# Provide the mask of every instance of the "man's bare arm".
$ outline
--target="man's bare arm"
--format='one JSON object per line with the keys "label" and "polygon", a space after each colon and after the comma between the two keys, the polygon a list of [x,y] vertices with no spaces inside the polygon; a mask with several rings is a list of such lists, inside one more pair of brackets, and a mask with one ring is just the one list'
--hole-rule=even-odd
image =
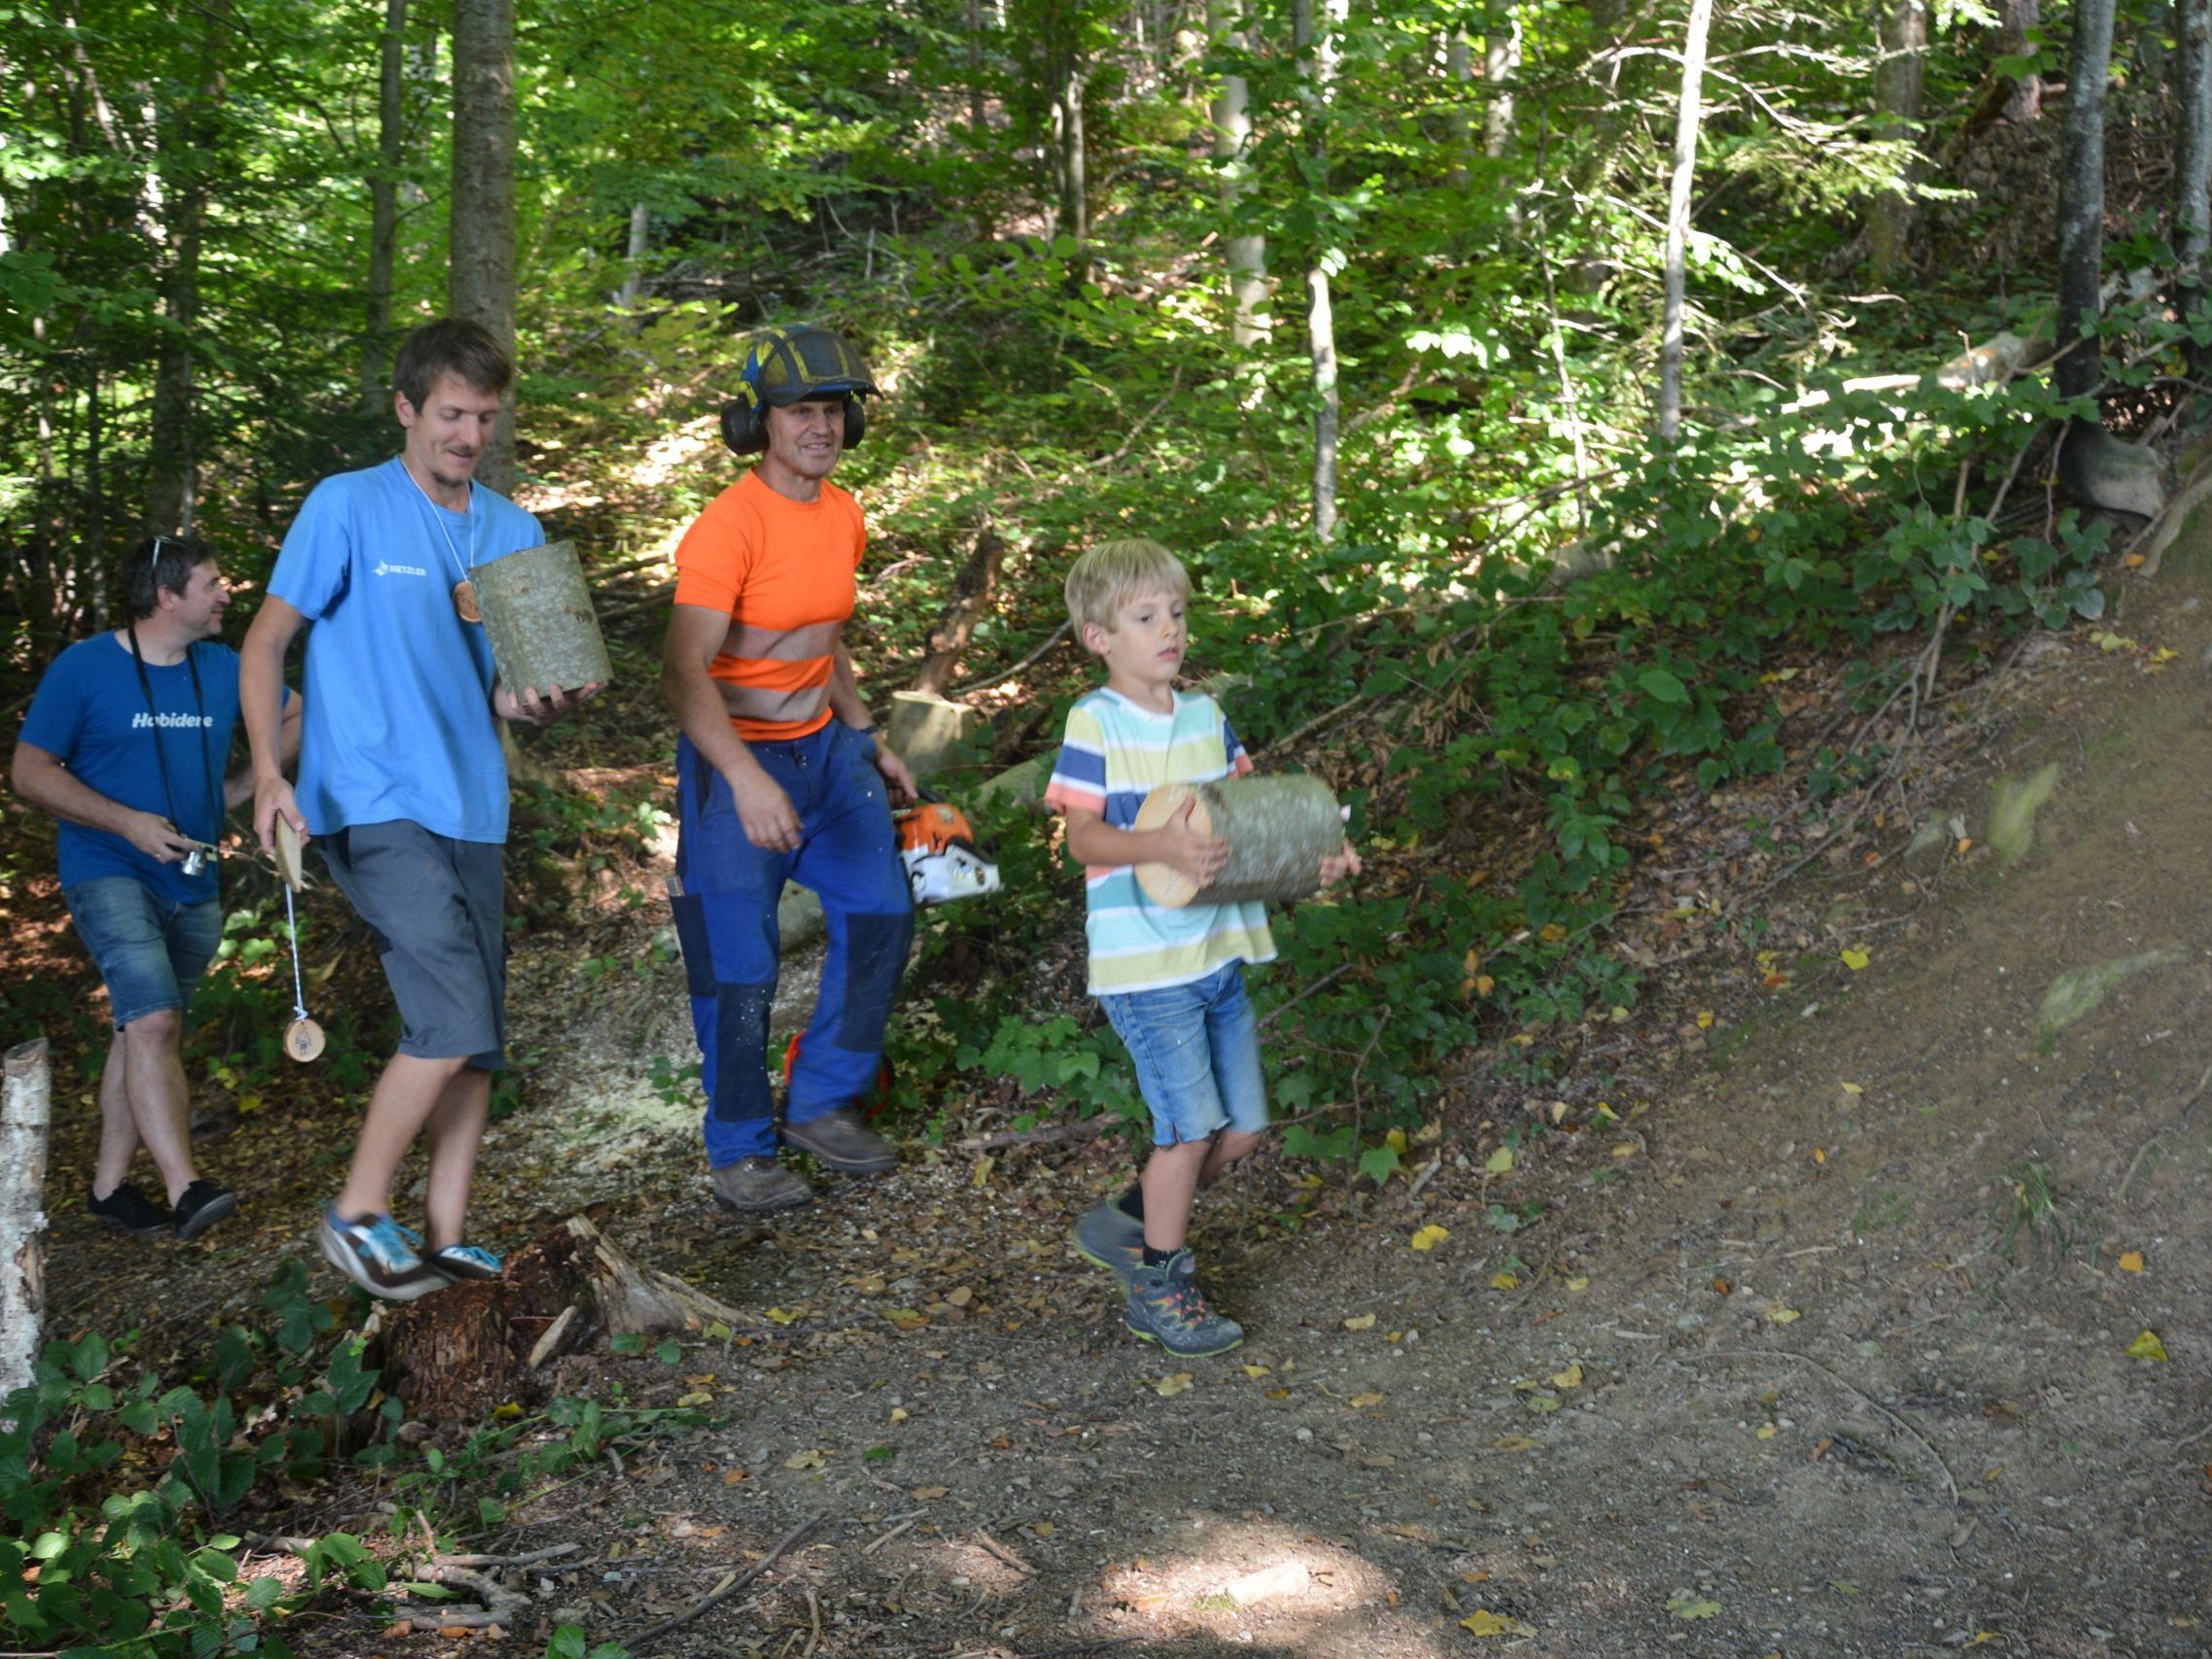
{"label": "man's bare arm", "polygon": [[160,815],[125,806],[89,787],[72,774],[57,755],[20,740],[15,746],[10,777],[17,794],[61,819],[116,835],[160,863],[180,862],[196,843]]}

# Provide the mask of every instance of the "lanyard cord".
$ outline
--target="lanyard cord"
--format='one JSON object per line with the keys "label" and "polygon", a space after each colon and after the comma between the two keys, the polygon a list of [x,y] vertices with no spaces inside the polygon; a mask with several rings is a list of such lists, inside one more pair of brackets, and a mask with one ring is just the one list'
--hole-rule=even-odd
{"label": "lanyard cord", "polygon": [[468,558],[466,565],[453,539],[442,510],[432,501],[401,459],[399,463],[401,469],[430,512],[433,522],[443,537],[459,579],[465,581],[471,579],[475,564],[475,486],[472,478],[469,484],[469,504],[465,513],[465,532],[468,546]]}
{"label": "lanyard cord", "polygon": [[[125,628],[139,682],[153,724],[153,740],[170,823],[181,833],[187,833],[177,821],[179,813],[167,766],[160,710],[156,707],[148,669],[132,623]],[[192,647],[188,644],[184,655],[192,689],[203,773],[206,777],[210,800],[215,806],[219,832],[222,812],[222,800],[213,763],[203,693]]]}
{"label": "lanyard cord", "polygon": [[308,1016],[304,1003],[304,993],[300,967],[296,921],[294,904],[294,893],[289,881],[279,881],[284,888],[287,906],[288,935],[290,942],[295,992],[294,1019],[305,1020]]}

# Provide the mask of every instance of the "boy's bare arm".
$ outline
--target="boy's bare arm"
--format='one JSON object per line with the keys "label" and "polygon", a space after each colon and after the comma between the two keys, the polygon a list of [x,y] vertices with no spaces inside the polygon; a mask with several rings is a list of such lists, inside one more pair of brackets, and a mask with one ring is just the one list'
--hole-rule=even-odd
{"label": "boy's bare arm", "polygon": [[1145,831],[1109,826],[1098,812],[1072,807],[1065,812],[1069,854],[1088,865],[1118,866],[1144,863],[1165,863],[1202,887],[1217,878],[1230,850],[1226,839],[1198,831],[1192,822],[1194,797],[1158,828]]}

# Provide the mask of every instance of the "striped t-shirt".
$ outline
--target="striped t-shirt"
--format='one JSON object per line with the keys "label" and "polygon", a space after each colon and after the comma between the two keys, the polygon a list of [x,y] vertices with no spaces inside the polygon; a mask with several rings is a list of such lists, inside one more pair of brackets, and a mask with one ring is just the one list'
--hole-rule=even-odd
{"label": "striped t-shirt", "polygon": [[[1201,783],[1249,773],[1253,765],[1219,707],[1207,696],[1177,693],[1172,713],[1155,713],[1107,687],[1086,695],[1073,706],[1044,802],[1056,811],[1078,808],[1098,813],[1110,827],[1130,829],[1151,789],[1166,783]],[[1191,983],[1233,961],[1265,962],[1276,956],[1262,906],[1256,902],[1224,905],[1199,902],[1178,909],[1155,905],[1137,882],[1133,865],[1087,868],[1089,988],[1093,995],[1121,994]]]}

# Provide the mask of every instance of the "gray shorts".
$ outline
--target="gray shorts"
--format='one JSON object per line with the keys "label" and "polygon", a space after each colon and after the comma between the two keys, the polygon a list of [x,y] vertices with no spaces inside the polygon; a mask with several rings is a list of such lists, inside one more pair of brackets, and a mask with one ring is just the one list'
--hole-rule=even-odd
{"label": "gray shorts", "polygon": [[399,1053],[423,1058],[467,1057],[472,1066],[493,1071],[503,1068],[505,964],[502,848],[499,845],[462,841],[433,833],[409,820],[390,821],[345,827],[320,838],[326,865],[371,933],[402,1020]]}

